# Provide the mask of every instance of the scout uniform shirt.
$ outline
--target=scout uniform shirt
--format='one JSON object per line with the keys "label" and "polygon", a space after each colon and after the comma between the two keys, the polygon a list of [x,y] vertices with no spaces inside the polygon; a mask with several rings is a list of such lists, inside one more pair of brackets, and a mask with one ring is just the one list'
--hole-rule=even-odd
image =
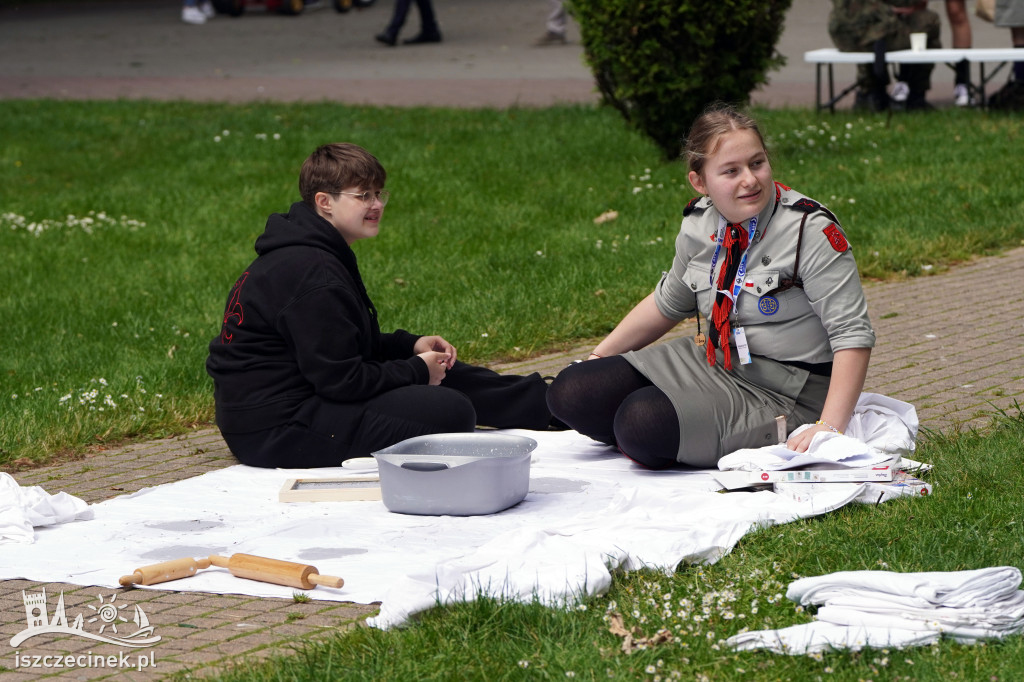
{"label": "scout uniform shirt", "polygon": [[[785,362],[820,363],[831,362],[834,351],[851,348],[873,347],[875,341],[855,261],[847,241],[834,216],[816,202],[776,182],[776,195],[758,218],[758,226],[747,254],[745,279],[730,317],[733,328],[743,327],[751,353]],[[681,320],[693,316],[697,309],[706,320],[710,317],[718,274],[710,271],[720,215],[707,197],[690,205],[676,241],[676,252],[671,271],[664,275],[654,294],[659,309],[667,318]]]}
{"label": "scout uniform shirt", "polygon": [[[776,182],[776,193],[759,216],[746,257],[746,271],[729,318],[732,330],[743,329],[751,361],[742,360],[733,338],[718,340],[710,322],[707,331],[716,348],[713,365],[691,338],[678,338],[622,354],[630,364],[666,394],[675,408],[680,427],[677,461],[696,467],[713,467],[719,458],[739,448],[761,447],[777,442],[776,416],[785,416],[787,431],[818,418],[828,391],[834,351],[873,347],[875,341],[855,261],[846,238],[834,216],[821,205]],[[707,321],[712,311],[722,257],[715,272],[711,271],[721,216],[708,198],[700,198],[688,205],[676,243],[676,253],[671,270],[664,274],[653,295],[659,311],[669,319],[682,320],[698,314]],[[731,369],[724,369],[721,344],[733,344]],[[739,229],[749,230],[748,220]]]}

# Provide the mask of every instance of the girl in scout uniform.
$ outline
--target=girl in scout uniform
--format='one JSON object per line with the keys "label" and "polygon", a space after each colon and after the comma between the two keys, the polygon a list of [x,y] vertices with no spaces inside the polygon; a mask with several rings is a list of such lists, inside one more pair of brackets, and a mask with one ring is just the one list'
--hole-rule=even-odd
{"label": "girl in scout uniform", "polygon": [[[835,216],[822,205],[774,181],[763,138],[754,120],[731,108],[716,105],[695,121],[684,148],[690,184],[702,195],[686,206],[671,270],[664,274],[653,292],[636,305],[585,361],[562,370],[549,389],[547,401],[553,414],[580,433],[615,446],[635,461],[656,469],[681,463],[706,469],[734,450],[779,443],[782,416],[786,435],[802,424],[812,425],[786,441],[789,448],[805,452],[815,432],[845,430],[863,386],[874,338],[853,254]],[[697,315],[698,335],[651,345],[682,320]]]}

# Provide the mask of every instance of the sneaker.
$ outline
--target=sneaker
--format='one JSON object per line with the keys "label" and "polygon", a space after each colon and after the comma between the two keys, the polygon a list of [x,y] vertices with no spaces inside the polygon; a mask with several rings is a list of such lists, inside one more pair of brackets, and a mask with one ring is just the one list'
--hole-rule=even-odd
{"label": "sneaker", "polygon": [[957,107],[966,107],[974,104],[974,100],[970,93],[969,88],[964,84],[956,84],[954,88],[954,102]]}
{"label": "sneaker", "polygon": [[182,8],[182,20],[186,23],[198,25],[205,24],[207,19],[206,15],[196,6],[187,6]]}
{"label": "sneaker", "polygon": [[539,47],[555,45],[564,45],[568,43],[564,33],[557,33],[552,31],[548,31],[535,41],[532,45]]}
{"label": "sneaker", "polygon": [[893,101],[897,103],[903,103],[907,101],[910,91],[909,85],[905,82],[901,81],[897,81],[894,85],[890,94]]}
{"label": "sneaker", "polygon": [[216,15],[216,11],[212,3],[208,0],[199,5],[199,9],[204,15],[208,19],[212,19]]}

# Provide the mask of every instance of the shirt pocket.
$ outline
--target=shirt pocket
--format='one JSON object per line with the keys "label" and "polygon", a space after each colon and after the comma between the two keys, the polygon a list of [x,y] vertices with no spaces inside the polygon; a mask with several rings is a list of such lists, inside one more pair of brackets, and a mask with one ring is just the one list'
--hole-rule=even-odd
{"label": "shirt pocket", "polygon": [[710,269],[707,265],[702,266],[691,263],[686,269],[682,278],[684,285],[689,288],[696,298],[698,308],[702,316],[709,317],[714,298],[714,292],[710,278]]}
{"label": "shirt pocket", "polygon": [[770,293],[779,286],[779,270],[760,269],[746,274],[737,305],[737,312],[743,323],[768,322],[779,315],[781,303],[778,296]]}

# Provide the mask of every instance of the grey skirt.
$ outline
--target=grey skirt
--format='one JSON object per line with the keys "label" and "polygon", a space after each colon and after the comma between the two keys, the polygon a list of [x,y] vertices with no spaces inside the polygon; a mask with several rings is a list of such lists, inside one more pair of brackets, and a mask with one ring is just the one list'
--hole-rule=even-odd
{"label": "grey skirt", "polygon": [[828,389],[830,378],[760,356],[754,356],[750,364],[740,365],[734,348],[732,371],[725,371],[720,350],[714,367],[707,362],[705,349],[697,346],[690,338],[679,338],[622,355],[632,366],[666,394],[674,406],[679,422],[679,449],[675,457],[678,462],[699,468],[714,468],[721,457],[738,449],[760,447],[778,443],[777,415],[786,417],[787,433],[803,423],[812,423],[819,419]]}

